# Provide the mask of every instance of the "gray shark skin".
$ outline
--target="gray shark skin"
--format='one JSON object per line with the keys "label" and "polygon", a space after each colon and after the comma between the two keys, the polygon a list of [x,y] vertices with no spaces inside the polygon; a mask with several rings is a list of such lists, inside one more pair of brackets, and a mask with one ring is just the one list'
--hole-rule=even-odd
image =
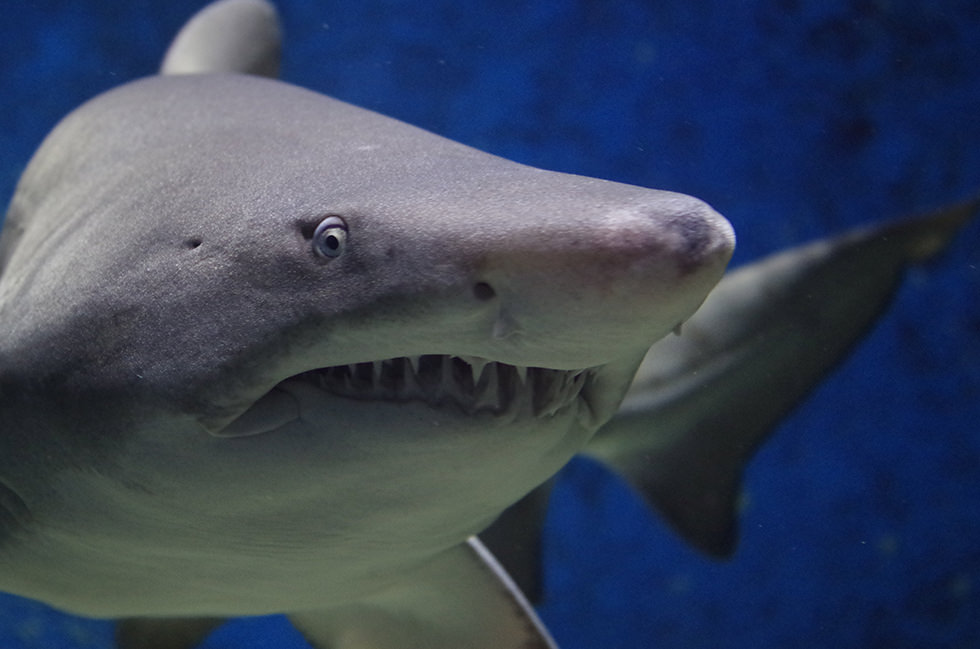
{"label": "gray shark skin", "polygon": [[[7,335],[0,350],[0,587],[90,616],[153,616],[121,626],[121,647],[192,647],[225,616],[286,611],[317,648],[553,646],[510,577],[473,536],[583,448],[629,479],[687,539],[712,554],[732,552],[738,473],[771,426],[849,347],[886,303],[905,265],[938,252],[976,205],[795,250],[732,275],[691,315],[717,280],[731,251],[731,232],[713,211],[689,197],[524,168],[296,87],[233,73],[273,75],[278,66],[278,29],[265,2],[233,0],[215,4],[189,24],[166,57],[162,72],[213,74],[141,80],[97,98],[68,117],[40,149],[13,198],[3,238],[0,320]],[[721,440],[695,416],[706,412],[745,419],[744,398],[687,377],[738,344],[749,361],[768,348],[773,335],[798,351],[814,331],[792,320],[800,305],[770,295],[835,294],[840,275],[874,269],[848,293],[868,310],[857,318],[845,307],[829,326],[836,352],[820,358],[783,401]],[[536,564],[506,555],[507,547],[535,545],[534,527],[546,498],[534,491],[526,508],[491,530],[519,544],[489,542],[518,583],[534,589]],[[780,353],[763,372],[736,362],[713,373],[724,388],[751,378],[757,391],[776,388],[797,366]],[[724,449],[692,474],[704,449]],[[684,320],[683,334],[653,344]],[[697,474],[693,495],[677,488]],[[652,471],[657,463],[678,469],[674,474]]]}
{"label": "gray shark skin", "polygon": [[[729,223],[699,200],[678,194],[538,170],[485,154],[393,120],[272,79],[235,73],[274,70],[275,61],[254,62],[246,46],[240,70],[218,55],[214,74],[174,74],[132,82],[91,100],[64,119],[43,143],[22,177],[7,214],[0,285],[3,519],[0,588],[91,617],[205,617],[289,612],[306,635],[322,646],[550,646],[550,642],[521,597],[473,535],[567,462],[615,411],[648,347],[688,319],[720,278],[735,243]],[[175,42],[163,71],[183,73],[181,50],[211,43],[220,49],[240,43],[211,38],[231,27],[277,40],[274,12],[256,0],[226,0],[204,11]],[[266,43],[256,57],[277,57],[276,43]],[[155,575],[136,585],[135,574]]]}

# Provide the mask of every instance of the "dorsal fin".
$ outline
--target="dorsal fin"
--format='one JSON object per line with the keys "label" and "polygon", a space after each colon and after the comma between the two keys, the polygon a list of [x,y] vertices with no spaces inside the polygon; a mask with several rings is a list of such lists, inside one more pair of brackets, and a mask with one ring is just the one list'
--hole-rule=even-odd
{"label": "dorsal fin", "polygon": [[164,58],[160,72],[165,75],[215,73],[239,73],[276,78],[279,73],[281,50],[281,25],[275,8],[265,0],[219,0],[206,6],[191,18],[176,36]]}

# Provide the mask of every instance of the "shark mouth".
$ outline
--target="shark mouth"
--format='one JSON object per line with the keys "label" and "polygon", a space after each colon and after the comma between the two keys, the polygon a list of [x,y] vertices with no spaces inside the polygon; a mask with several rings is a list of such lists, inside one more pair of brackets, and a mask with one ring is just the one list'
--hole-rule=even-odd
{"label": "shark mouth", "polygon": [[309,371],[298,376],[335,395],[354,399],[404,402],[420,401],[434,407],[454,405],[466,413],[490,412],[496,415],[528,413],[535,417],[550,417],[575,402],[593,381],[595,369],[567,370],[515,366],[475,357],[442,355],[422,355],[330,367]]}

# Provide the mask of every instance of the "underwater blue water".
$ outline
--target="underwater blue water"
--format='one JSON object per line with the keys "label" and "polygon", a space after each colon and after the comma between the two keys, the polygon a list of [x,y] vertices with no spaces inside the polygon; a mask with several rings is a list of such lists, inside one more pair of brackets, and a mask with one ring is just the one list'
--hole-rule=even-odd
{"label": "underwater blue water", "polygon": [[[740,238],[735,263],[852,226],[953,202],[980,193],[980,4],[972,0],[740,0],[619,0],[331,1],[280,0],[287,35],[283,78],[398,118],[491,152],[537,166],[689,193],[707,200],[732,221]],[[727,564],[706,560],[683,546],[625,487],[588,462],[573,461],[558,489],[548,525],[545,620],[564,649],[730,648],[743,647],[964,648],[980,646],[980,222],[970,225],[941,260],[911,272],[892,310],[851,358],[786,422],[748,468],[740,550]],[[102,90],[153,72],[172,34],[202,3],[185,0],[35,0],[5,4],[0,30],[0,195],[7,198],[35,146],[61,116]],[[108,623],[76,619],[11,596],[0,596],[0,647],[7,649],[91,649],[111,646]],[[281,618],[235,622],[208,639],[209,649],[305,646]]]}

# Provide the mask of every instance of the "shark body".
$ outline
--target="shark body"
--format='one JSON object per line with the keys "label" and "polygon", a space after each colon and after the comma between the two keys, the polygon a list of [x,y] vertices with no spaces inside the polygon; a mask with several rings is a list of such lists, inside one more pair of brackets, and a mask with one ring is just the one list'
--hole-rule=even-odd
{"label": "shark body", "polygon": [[[230,0],[205,9],[178,37],[160,76],[128,84],[92,100],[68,116],[43,143],[20,181],[7,216],[0,294],[4,508],[0,588],[94,617],[231,616],[324,609],[303,630],[323,646],[379,645],[403,635],[383,619],[411,598],[426,575],[454,575],[487,559],[472,539],[510,505],[555,473],[612,416],[647,348],[688,319],[720,277],[734,247],[731,226],[704,203],[683,195],[533,169],[482,153],[377,114],[271,79],[238,73],[274,70],[278,39],[275,14],[264,1]],[[417,646],[548,644],[531,620],[483,634],[471,625],[414,639]],[[374,609],[379,619],[364,628],[369,640],[348,640],[347,616],[369,620]],[[232,54],[187,71],[182,62],[214,47]],[[254,25],[266,39],[241,41]]]}
{"label": "shark body", "polygon": [[[633,375],[651,344],[687,320],[719,277],[731,251],[732,233],[720,216],[690,197],[530,169],[482,154],[380,116],[271,80],[234,73],[273,74],[279,39],[267,4],[237,0],[219,4],[190,23],[164,62],[165,76],[132,83],[88,103],[57,128],[28,168],[7,217],[1,315],[10,335],[4,350],[4,438],[5,568],[0,587],[91,616],[204,619],[127,626],[123,646],[189,647],[221,617],[287,611],[316,647],[552,646],[515,587],[473,535],[487,527],[502,510],[554,473],[612,416],[629,389],[625,408],[588,451],[631,478],[651,474],[629,462],[640,455],[670,458],[634,433],[653,409],[650,370],[630,389]],[[766,421],[737,436],[744,448],[705,468],[705,491],[659,504],[692,542],[718,555],[731,551],[736,484],[741,465],[769,427]],[[886,295],[903,263],[935,253],[969,209],[893,235],[899,242],[875,258],[887,269],[869,290]],[[673,355],[667,367],[690,367],[697,354],[655,348],[642,367],[658,367],[657,355]],[[633,480],[653,500],[687,481],[683,475],[652,486]],[[826,259],[836,260],[878,231],[828,247]],[[687,327],[730,330],[710,309]],[[762,310],[735,280],[722,294]],[[725,494],[716,512],[704,517],[703,494]],[[214,36],[245,31],[258,49]],[[691,452],[718,444],[669,443],[665,447]],[[780,276],[784,281],[817,282],[810,271]],[[31,440],[45,439],[44,461]],[[809,373],[815,381],[833,357]]]}

